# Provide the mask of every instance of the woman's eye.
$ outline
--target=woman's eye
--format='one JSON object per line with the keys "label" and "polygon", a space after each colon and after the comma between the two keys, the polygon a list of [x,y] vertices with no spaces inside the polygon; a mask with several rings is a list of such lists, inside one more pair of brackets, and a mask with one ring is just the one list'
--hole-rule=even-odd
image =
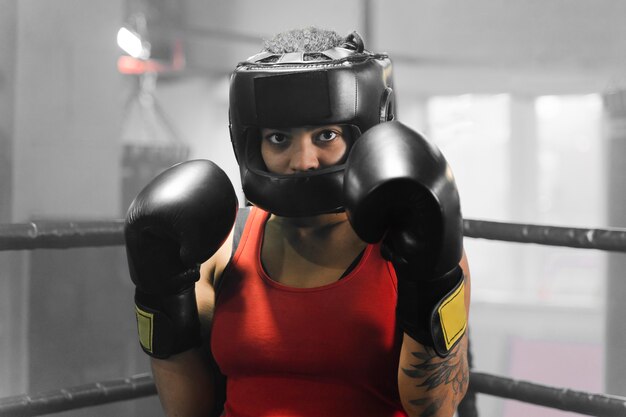
{"label": "woman's eye", "polygon": [[285,143],[287,138],[284,134],[278,133],[273,133],[271,134],[266,136],[266,140],[273,144],[281,144]]}
{"label": "woman's eye", "polygon": [[331,130],[325,130],[318,135],[319,140],[324,141],[330,141],[334,139],[338,136],[337,133]]}

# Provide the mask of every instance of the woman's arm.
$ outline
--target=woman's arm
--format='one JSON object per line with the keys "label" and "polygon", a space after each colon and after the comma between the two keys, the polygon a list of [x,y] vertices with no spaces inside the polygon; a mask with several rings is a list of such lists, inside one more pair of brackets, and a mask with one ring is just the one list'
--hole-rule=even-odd
{"label": "woman's arm", "polygon": [[151,358],[151,366],[160,401],[165,412],[168,417],[209,417],[222,406],[216,396],[217,377],[214,373],[210,348],[210,332],[212,323],[215,295],[213,283],[220,277],[229,259],[232,245],[232,237],[229,237],[216,254],[201,266],[200,277],[195,286],[196,297],[203,338],[203,344],[200,348],[192,349],[165,359]]}
{"label": "woman's arm", "polygon": [[168,417],[209,417],[214,409],[214,395],[215,387],[213,373],[205,355],[199,347],[173,356],[167,359],[161,359],[151,358],[151,366],[159,397],[165,413]]}
{"label": "woman's arm", "polygon": [[[467,356],[467,331],[455,348],[444,358],[439,357],[432,348],[424,346],[405,334],[401,352],[398,373],[398,382],[400,397],[404,408],[410,416],[451,417],[465,394],[469,380],[469,368]],[[465,302],[467,313],[469,318],[470,290],[470,272],[466,258],[464,254],[460,264],[464,272],[465,280]]]}

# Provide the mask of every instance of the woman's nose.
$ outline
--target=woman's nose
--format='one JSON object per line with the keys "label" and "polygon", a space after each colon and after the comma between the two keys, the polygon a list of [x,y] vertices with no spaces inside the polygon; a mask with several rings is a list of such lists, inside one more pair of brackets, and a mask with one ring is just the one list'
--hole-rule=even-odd
{"label": "woman's nose", "polygon": [[298,138],[294,144],[293,151],[290,162],[290,169],[294,172],[300,172],[319,168],[318,149],[309,138]]}

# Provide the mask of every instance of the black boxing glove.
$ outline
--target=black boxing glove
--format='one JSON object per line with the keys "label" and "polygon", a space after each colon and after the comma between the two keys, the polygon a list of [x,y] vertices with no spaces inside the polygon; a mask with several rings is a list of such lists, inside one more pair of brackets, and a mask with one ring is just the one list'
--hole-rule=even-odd
{"label": "black boxing glove", "polygon": [[199,278],[199,265],[212,256],[226,239],[235,221],[238,204],[235,192],[227,175],[213,162],[205,160],[194,160],[175,165],[154,178],[137,196],[131,204],[127,214],[124,231],[130,276],[136,286],[135,299],[139,338],[143,350],[150,355],[159,358],[166,358],[174,354],[183,352],[201,344],[200,327],[195,296],[195,283]]}
{"label": "black boxing glove", "polygon": [[464,297],[464,276],[459,264],[463,250],[463,226],[458,193],[451,170],[441,152],[416,132],[398,122],[386,122],[378,125],[365,132],[355,143],[347,160],[344,181],[345,208],[353,229],[366,242],[374,243],[382,240],[381,251],[384,257],[392,262],[398,279],[397,321],[401,329],[418,342],[433,347],[439,356],[446,356],[465,333],[467,322]]}

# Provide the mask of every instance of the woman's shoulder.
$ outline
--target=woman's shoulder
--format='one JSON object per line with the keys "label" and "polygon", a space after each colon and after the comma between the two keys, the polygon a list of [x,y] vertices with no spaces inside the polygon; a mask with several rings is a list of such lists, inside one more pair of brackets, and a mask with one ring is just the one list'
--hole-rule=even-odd
{"label": "woman's shoulder", "polygon": [[212,286],[214,286],[223,273],[226,267],[231,260],[239,244],[247,220],[251,211],[251,207],[243,207],[238,210],[236,221],[230,233],[225,241],[215,254],[201,265],[201,275],[200,280],[207,282]]}
{"label": "woman's shoulder", "polygon": [[214,287],[215,282],[223,272],[230,259],[230,255],[233,242],[233,232],[232,230],[229,236],[215,254],[201,265],[200,272],[200,277],[199,281],[202,283],[206,283]]}

